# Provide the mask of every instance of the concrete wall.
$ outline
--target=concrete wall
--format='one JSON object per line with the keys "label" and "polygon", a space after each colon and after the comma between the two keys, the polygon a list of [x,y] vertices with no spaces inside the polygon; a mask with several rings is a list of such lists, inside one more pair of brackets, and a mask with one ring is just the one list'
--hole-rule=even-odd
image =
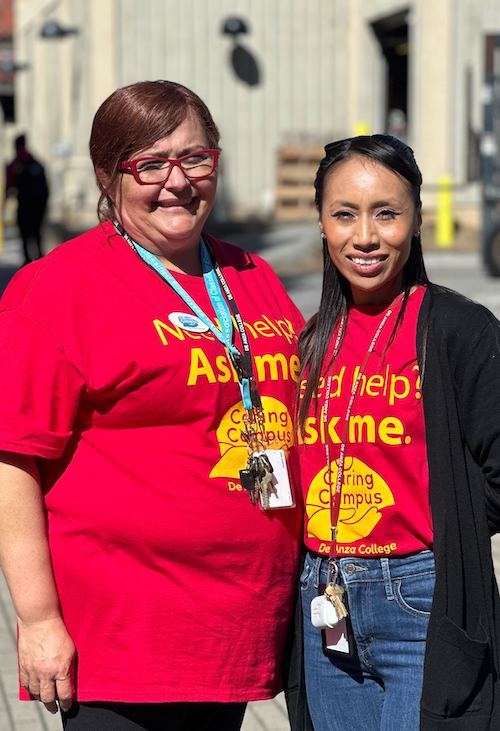
{"label": "concrete wall", "polygon": [[[19,55],[33,63],[31,69],[18,81],[19,125],[29,128],[33,145],[64,180],[64,201],[60,200],[57,180],[53,209],[72,209],[76,198],[88,209],[88,165],[84,159],[92,116],[99,103],[116,87],[144,79],[169,78],[185,84],[204,97],[222,131],[223,183],[227,210],[235,215],[269,215],[272,210],[276,173],[276,154],[278,147],[289,142],[330,140],[338,133],[335,111],[338,101],[333,83],[336,52],[333,4],[319,0],[89,0],[61,0],[54,15],[64,25],[78,26],[80,34],[63,39],[49,41],[38,38],[37,31],[43,20],[45,3],[34,0],[17,0],[17,40]],[[238,80],[230,64],[233,40],[220,32],[225,18],[239,15],[249,24],[249,33],[240,38],[240,43],[257,61],[261,82],[253,87]]]}
{"label": "concrete wall", "polygon": [[[461,187],[457,196],[465,205],[478,206],[479,190],[467,182],[467,117],[480,130],[484,32],[500,32],[500,2],[492,0],[280,0],[15,0],[15,30],[16,60],[29,62],[30,70],[16,74],[18,121],[10,136],[26,128],[35,151],[49,163],[52,176],[52,209],[54,217],[92,220],[96,196],[87,150],[91,121],[98,105],[115,87],[142,79],[169,78],[190,86],[205,99],[221,129],[223,153],[222,191],[219,201],[219,215],[266,217],[272,213],[276,176],[276,154],[279,147],[291,143],[321,143],[354,133],[358,122],[366,122],[372,131],[382,131],[385,115],[386,63],[370,23],[393,13],[408,10],[410,52],[409,63],[409,142],[414,148],[427,185],[433,186],[441,174],[450,174]],[[229,63],[234,41],[220,32],[225,18],[238,15],[249,24],[249,33],[239,40],[257,63],[261,82],[253,87],[238,79]],[[62,25],[78,27],[79,33],[60,40],[42,40],[38,33],[45,19],[56,18]],[[466,96],[466,75],[472,80],[472,98]],[[430,189],[425,196],[430,207],[436,198]]]}

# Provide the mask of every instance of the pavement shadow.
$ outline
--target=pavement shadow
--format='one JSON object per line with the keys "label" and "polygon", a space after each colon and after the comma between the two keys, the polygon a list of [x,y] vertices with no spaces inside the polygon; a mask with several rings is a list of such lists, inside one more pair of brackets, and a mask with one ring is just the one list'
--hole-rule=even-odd
{"label": "pavement shadow", "polygon": [[222,223],[208,219],[205,231],[215,237],[244,248],[253,253],[261,251],[270,245],[269,240],[269,233],[276,227],[269,223],[252,220],[241,222],[232,222]]}
{"label": "pavement shadow", "polygon": [[[270,232],[276,228],[276,224],[255,219],[251,219],[243,221],[233,221],[221,222],[209,216],[205,228],[206,232],[216,237],[244,248],[255,253],[269,246],[267,239]],[[70,229],[60,224],[52,223],[47,225],[47,238],[50,244],[50,248],[54,248],[58,245],[83,233],[89,229]]]}
{"label": "pavement shadow", "polygon": [[[220,222],[210,216],[205,227],[206,232],[222,240],[245,249],[253,253],[259,253],[276,245],[276,236],[282,227],[279,223],[254,219],[249,219],[242,221],[234,221]],[[51,222],[45,225],[44,247],[48,252],[63,243],[83,233],[88,229],[69,228],[57,223]],[[273,264],[283,281],[293,283],[302,276],[315,268],[316,263],[311,267],[310,262],[303,259],[301,255],[294,255],[289,265],[285,266],[283,272],[279,271],[280,267]],[[19,267],[12,264],[0,264],[0,294],[4,289],[10,279]],[[294,238],[293,223],[290,232],[290,238]],[[16,235],[11,232],[12,238]]]}
{"label": "pavement shadow", "polygon": [[0,266],[0,294],[2,293],[11,279],[18,270],[20,268],[16,265],[4,264]]}

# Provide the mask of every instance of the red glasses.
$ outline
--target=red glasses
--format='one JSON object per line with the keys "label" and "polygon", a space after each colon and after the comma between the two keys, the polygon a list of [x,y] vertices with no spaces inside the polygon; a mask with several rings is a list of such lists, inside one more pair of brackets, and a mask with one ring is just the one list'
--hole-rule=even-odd
{"label": "red glasses", "polygon": [[119,164],[119,170],[131,172],[138,184],[146,185],[162,184],[166,182],[173,167],[178,166],[188,180],[203,180],[213,174],[217,167],[219,155],[219,150],[213,149],[202,149],[174,159],[150,156],[124,161]]}

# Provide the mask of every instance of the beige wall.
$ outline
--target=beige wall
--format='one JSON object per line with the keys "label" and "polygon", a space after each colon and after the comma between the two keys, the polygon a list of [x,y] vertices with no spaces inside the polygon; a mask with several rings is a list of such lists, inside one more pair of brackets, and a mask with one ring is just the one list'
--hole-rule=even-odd
{"label": "beige wall", "polygon": [[453,68],[454,52],[454,17],[453,6],[456,0],[441,0],[434,2],[424,0],[415,4],[413,11],[414,73],[414,85],[411,92],[411,110],[412,122],[411,141],[422,170],[424,181],[437,182],[442,175],[451,175],[453,171],[453,144],[456,127],[454,123],[455,101]]}
{"label": "beige wall", "polygon": [[[272,212],[278,148],[285,143],[330,140],[339,132],[335,119],[336,95],[333,84],[335,53],[334,3],[310,0],[62,0],[53,16],[65,24],[80,27],[79,35],[46,42],[35,35],[47,3],[16,0],[19,56],[36,58],[36,64],[18,82],[19,106],[19,126],[28,126],[34,147],[45,157],[64,184],[55,183],[54,215],[63,207],[66,212],[75,208],[75,201],[80,201],[80,211],[89,208],[94,191],[88,184],[89,167],[85,156],[92,115],[101,101],[114,87],[144,79],[169,78],[190,86],[206,100],[221,130],[223,153],[222,199],[233,214],[265,216]],[[219,32],[225,18],[238,14],[249,23],[250,32],[240,40],[259,62],[262,81],[258,86],[249,87],[236,78],[228,61],[233,41]],[[25,29],[27,24],[34,29],[28,34]]]}
{"label": "beige wall", "polygon": [[[374,132],[383,130],[386,63],[369,24],[383,16],[407,9],[410,29],[409,94],[409,142],[414,147],[427,184],[435,184],[441,174],[451,174],[457,183],[465,183],[466,133],[465,73],[469,67],[473,78],[472,118],[478,130],[481,124],[482,42],[483,32],[500,32],[500,3],[496,0],[326,0],[59,0],[15,0],[16,58],[30,63],[30,69],[16,76],[19,124],[7,133],[11,138],[18,129],[28,129],[34,150],[49,163],[52,176],[52,209],[54,217],[93,219],[96,192],[86,148],[91,124],[96,107],[115,87],[146,78],[170,78],[190,86],[205,99],[221,129],[224,155],[219,214],[268,216],[272,210],[276,176],[276,154],[279,147],[291,142],[324,144],[334,138],[354,133],[356,122],[366,121]],[[240,40],[259,62],[262,80],[259,86],[249,87],[236,78],[229,63],[232,41],[220,32],[224,19],[231,15],[241,16],[249,24],[250,32]],[[79,34],[60,40],[41,40],[37,34],[46,17],[57,18],[62,24],[79,27]],[[457,196],[466,203],[478,204],[478,186],[465,186]],[[429,192],[427,202],[432,205],[435,197]]]}
{"label": "beige wall", "polygon": [[[347,0],[336,4],[336,24],[343,24],[347,32],[343,45],[347,50],[346,77],[349,105],[348,124],[352,132],[356,119],[365,119],[373,131],[380,131],[384,96],[384,60],[369,28],[372,22],[403,10],[408,10],[409,48],[408,141],[415,151],[424,179],[424,205],[431,208],[437,203],[434,189],[442,175],[450,175],[457,186],[455,193],[456,206],[478,210],[480,198],[479,184],[467,184],[467,115],[471,118],[476,132],[480,132],[482,121],[481,90],[483,79],[483,38],[485,33],[500,32],[500,3],[496,0],[412,0],[404,2],[396,0]],[[472,81],[472,99],[467,99],[466,80],[468,70]]]}

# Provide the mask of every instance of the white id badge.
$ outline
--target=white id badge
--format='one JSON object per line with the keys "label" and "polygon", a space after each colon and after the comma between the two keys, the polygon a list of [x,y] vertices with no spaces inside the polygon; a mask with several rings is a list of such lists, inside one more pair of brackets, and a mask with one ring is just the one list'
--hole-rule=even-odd
{"label": "white id badge", "polygon": [[334,626],[332,627],[326,627],[324,631],[325,635],[325,642],[324,649],[327,651],[348,655],[352,655],[352,650],[349,639],[348,623],[348,619],[343,619]]}
{"label": "white id badge", "polygon": [[267,456],[273,468],[272,479],[267,488],[267,505],[264,505],[262,496],[260,497],[261,507],[266,510],[285,508],[290,508],[295,506],[295,502],[288,472],[286,457],[283,450],[265,450],[264,454]]}

